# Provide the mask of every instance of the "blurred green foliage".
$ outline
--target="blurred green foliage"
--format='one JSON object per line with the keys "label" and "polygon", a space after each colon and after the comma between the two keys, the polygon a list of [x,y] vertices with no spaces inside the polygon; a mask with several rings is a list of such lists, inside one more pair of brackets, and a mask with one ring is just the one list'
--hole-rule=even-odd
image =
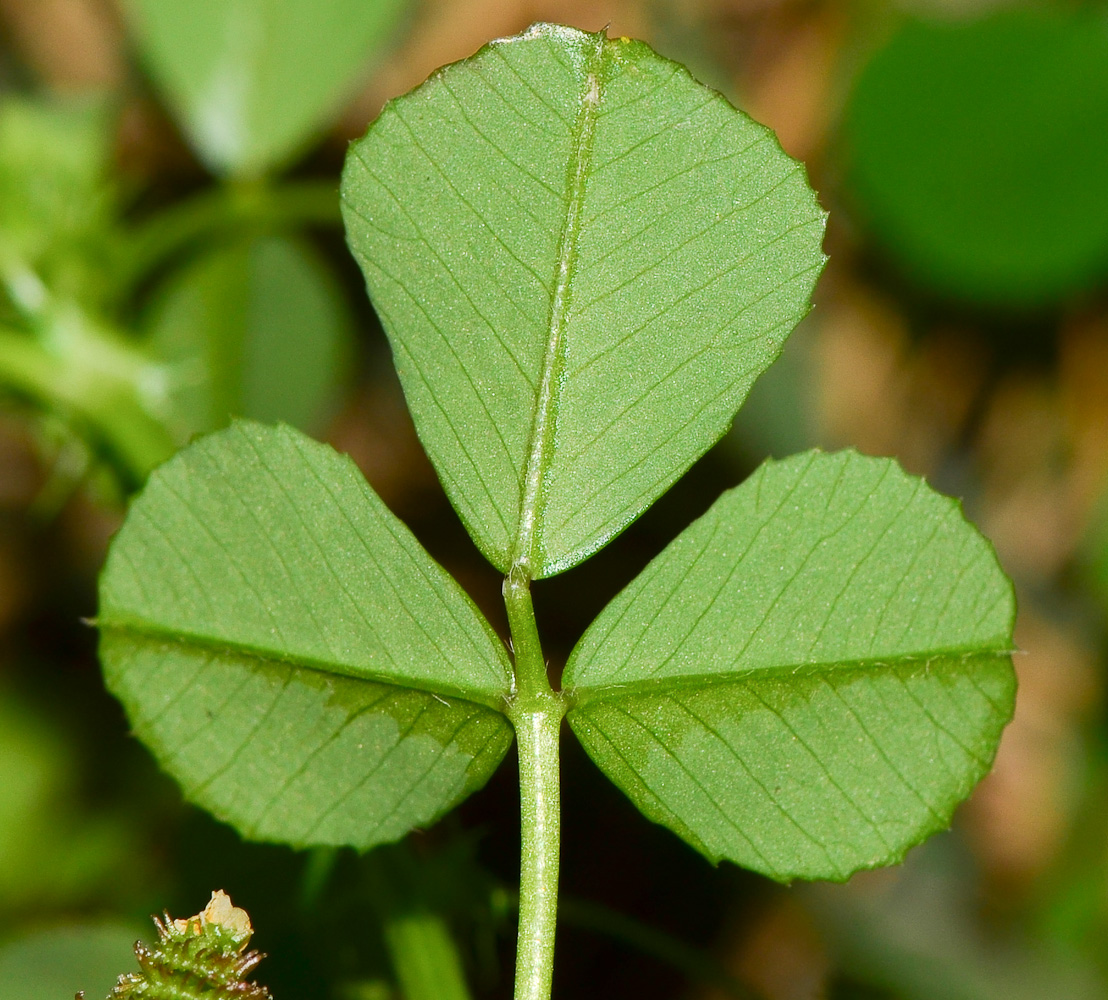
{"label": "blurred green foliage", "polygon": [[382,49],[407,6],[403,1],[270,4],[265,2],[143,3],[123,5],[141,55],[164,90],[198,156],[230,181],[152,214],[134,211],[135,194],[114,175],[113,148],[120,125],[117,100],[62,101],[3,94],[0,102],[0,386],[44,413],[60,417],[86,456],[79,469],[104,461],[125,493],[141,483],[148,472],[196,433],[223,425],[233,415],[256,416],[316,429],[334,408],[351,350],[350,319],[337,280],[301,232],[338,221],[335,186],[273,179],[329,122],[373,55]]}
{"label": "blurred green foliage", "polygon": [[139,935],[133,927],[117,923],[88,923],[63,926],[28,934],[0,947],[0,1000],[29,1000],[33,998],[66,1000],[80,987],[90,999],[107,997],[121,971],[133,965],[133,943]]}
{"label": "blurred green foliage", "polygon": [[[7,94],[0,97],[0,265],[9,281],[20,281],[19,268],[37,271],[40,280],[75,295],[94,295],[90,263],[102,255],[109,222],[116,209],[116,196],[107,177],[111,154],[112,109],[104,101],[90,100],[69,103],[51,102]],[[35,293],[28,283],[25,294],[33,298]]]}
{"label": "blurred green foliage", "polygon": [[86,809],[80,793],[79,764],[73,747],[53,722],[15,697],[0,692],[0,794],[0,921],[18,915],[20,911],[68,907],[97,897],[125,865],[136,847],[135,832],[123,814]]}
{"label": "blurred green foliage", "polygon": [[217,173],[256,176],[283,166],[319,133],[364,71],[367,61],[380,50],[409,5],[408,0],[330,0],[324,3],[292,2],[276,3],[271,0],[192,0],[186,3],[161,0],[125,0],[123,7],[152,77],[160,85],[199,156]]}
{"label": "blurred green foliage", "polygon": [[[342,291],[320,255],[310,244],[283,236],[269,236],[214,249],[177,271],[164,283],[147,323],[151,349],[174,373],[170,394],[180,426],[177,438],[223,426],[230,415],[248,415],[266,421],[283,420],[300,427],[319,427],[334,405],[335,387],[342,383],[350,346],[350,320]],[[202,334],[201,350],[197,350],[197,330]]]}
{"label": "blurred green foliage", "polygon": [[1108,161],[1108,20],[1103,11],[1057,8],[1003,9],[984,18],[949,22],[909,21],[875,54],[859,75],[845,111],[842,136],[850,193],[881,246],[916,282],[941,294],[1008,309],[1049,304],[1103,281],[1108,274],[1108,198],[1104,197]]}

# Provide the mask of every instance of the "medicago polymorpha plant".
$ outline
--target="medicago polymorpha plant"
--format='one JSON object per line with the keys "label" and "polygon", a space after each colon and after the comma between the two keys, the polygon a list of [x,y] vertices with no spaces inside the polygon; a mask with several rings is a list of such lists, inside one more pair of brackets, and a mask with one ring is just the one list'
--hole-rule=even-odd
{"label": "medicago polymorpha plant", "polygon": [[711,860],[727,859],[776,879],[846,879],[853,871],[897,862],[909,847],[948,825],[953,809],[987,770],[1013,706],[1012,590],[988,544],[950,501],[888,459],[814,451],[765,464],[684,531],[600,614],[571,653],[557,691],[550,686],[529,584],[577,566],[631,523],[725,432],[750,389],[806,311],[821,266],[824,216],[803,174],[768,131],[642,43],[541,24],[516,37],[495,42],[390,104],[349,152],[342,191],[348,238],[387,334],[416,427],[455,509],[486,558],[501,572],[511,643],[503,642],[457,584],[382,503],[350,460],[288,427],[243,422],[196,441],[153,474],[113,544],[101,586],[101,651],[108,683],[126,705],[134,729],[192,799],[254,840],[368,849],[432,822],[486,782],[515,738],[520,764],[522,839],[517,999],[549,997],[557,894],[559,827],[559,743],[564,719],[598,765],[651,820],[664,824]]}

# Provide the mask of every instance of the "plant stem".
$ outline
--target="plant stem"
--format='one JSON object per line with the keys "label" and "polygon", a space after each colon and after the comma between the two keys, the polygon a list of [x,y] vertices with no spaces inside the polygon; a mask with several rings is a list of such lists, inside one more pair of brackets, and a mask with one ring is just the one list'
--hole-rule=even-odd
{"label": "plant stem", "polygon": [[514,1000],[549,1000],[551,989],[556,923],[560,835],[559,740],[562,711],[558,708],[523,713],[514,719],[517,737],[520,772],[521,815],[521,853],[520,908]]}
{"label": "plant stem", "polygon": [[504,597],[513,639],[517,692],[507,711],[516,732],[520,773],[521,819],[521,865],[519,923],[514,999],[519,1000],[548,1000],[551,994],[557,907],[560,829],[559,742],[561,722],[567,708],[562,698],[551,690],[541,649],[526,575],[515,567],[504,581]]}
{"label": "plant stem", "polygon": [[132,231],[121,248],[117,266],[121,288],[128,291],[172,257],[205,240],[268,230],[298,230],[308,226],[334,227],[341,224],[340,203],[335,185],[331,182],[297,181],[271,187],[265,184],[217,186],[158,213]]}
{"label": "plant stem", "polygon": [[384,939],[397,981],[405,1000],[472,1000],[466,983],[461,957],[446,921],[426,895],[425,875],[420,872],[420,863],[407,840],[398,844],[379,848],[365,857],[363,862],[373,906],[379,918]]}
{"label": "plant stem", "polygon": [[143,403],[138,384],[145,370],[154,367],[135,349],[122,340],[110,339],[79,319],[75,322],[61,325],[66,335],[61,345],[44,345],[43,339],[25,331],[0,329],[0,380],[47,410],[56,410],[84,424],[114,458],[131,487],[141,484],[152,469],[172,455],[176,447],[167,427]]}
{"label": "plant stem", "polygon": [[535,701],[536,705],[553,696],[549,683],[537,628],[529,586],[531,582],[519,566],[514,566],[504,580],[502,589],[512,640],[516,686],[515,703]]}

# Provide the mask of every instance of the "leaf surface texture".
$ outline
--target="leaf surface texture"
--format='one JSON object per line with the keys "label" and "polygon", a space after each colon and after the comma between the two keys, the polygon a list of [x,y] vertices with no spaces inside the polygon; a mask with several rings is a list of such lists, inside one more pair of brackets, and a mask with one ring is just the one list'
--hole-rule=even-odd
{"label": "leaf surface texture", "polygon": [[954,807],[987,771],[1013,704],[1014,682],[1010,660],[1014,596],[989,544],[964,519],[955,501],[941,496],[888,459],[812,452],[764,465],[743,485],[729,492],[650,564],[589,628],[568,662],[563,681],[578,701],[568,720],[594,759],[649,817],[670,827],[713,860],[726,858],[776,878],[844,878],[859,868],[889,864],[930,833],[947,826]]}
{"label": "leaf surface texture", "polygon": [[152,475],[113,545],[101,584],[101,653],[109,685],[124,702],[136,731],[191,798],[253,838],[305,844],[348,844],[365,848],[431,821],[485,781],[510,745],[511,731],[499,709],[510,687],[510,668],[501,643],[462,591],[378,499],[351,461],[293,430],[240,422],[193,444]]}
{"label": "leaf surface texture", "polygon": [[370,294],[388,332],[416,427],[458,512],[487,557],[503,572],[515,564],[535,578],[559,572],[591,554],[651,504],[725,431],[753,381],[779,353],[784,338],[804,313],[824,258],[820,249],[824,217],[798,164],[783,153],[772,134],[641,43],[538,24],[522,35],[492,44],[389,105],[348,157],[342,192],[348,239],[367,277]]}

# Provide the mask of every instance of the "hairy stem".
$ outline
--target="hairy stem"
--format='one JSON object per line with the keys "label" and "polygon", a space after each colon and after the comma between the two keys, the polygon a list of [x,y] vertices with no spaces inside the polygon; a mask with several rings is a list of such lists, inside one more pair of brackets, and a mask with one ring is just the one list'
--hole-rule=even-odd
{"label": "hairy stem", "polygon": [[539,641],[527,577],[515,569],[505,580],[504,593],[515,653],[516,692],[508,712],[516,732],[520,773],[521,817],[521,865],[519,923],[514,1000],[548,1000],[551,993],[557,905],[560,829],[559,747],[561,721],[566,709],[563,699],[551,690]]}
{"label": "hairy stem", "polygon": [[559,751],[558,743],[562,711],[557,705],[547,710],[523,713],[513,720],[516,728],[520,768],[521,804],[521,854],[520,907],[514,1000],[548,1000],[551,994],[557,903],[560,828]]}

